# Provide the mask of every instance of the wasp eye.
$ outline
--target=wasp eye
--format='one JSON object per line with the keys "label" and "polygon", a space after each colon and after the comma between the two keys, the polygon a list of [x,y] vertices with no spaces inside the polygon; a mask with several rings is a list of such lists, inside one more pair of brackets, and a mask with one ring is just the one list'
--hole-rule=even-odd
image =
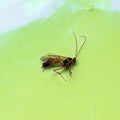
{"label": "wasp eye", "polygon": [[73,58],[73,63],[76,63],[76,58]]}

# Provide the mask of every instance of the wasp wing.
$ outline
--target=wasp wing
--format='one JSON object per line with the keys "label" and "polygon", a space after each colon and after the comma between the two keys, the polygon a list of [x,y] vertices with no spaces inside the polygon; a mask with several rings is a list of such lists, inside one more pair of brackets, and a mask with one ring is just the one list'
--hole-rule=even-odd
{"label": "wasp wing", "polygon": [[39,59],[44,62],[45,62],[49,60],[50,59],[54,60],[55,59],[59,59],[61,61],[65,60],[67,57],[58,55],[53,54],[49,54],[44,56],[43,56]]}
{"label": "wasp wing", "polygon": [[47,56],[43,56],[39,59],[42,61],[45,62],[48,60],[48,56],[46,55]]}

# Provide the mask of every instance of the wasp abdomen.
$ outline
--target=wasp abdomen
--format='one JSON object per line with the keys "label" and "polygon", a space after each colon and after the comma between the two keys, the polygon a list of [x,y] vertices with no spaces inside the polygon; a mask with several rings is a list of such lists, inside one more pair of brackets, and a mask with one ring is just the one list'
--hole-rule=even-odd
{"label": "wasp abdomen", "polygon": [[46,62],[42,64],[42,66],[43,68],[51,66],[50,65],[50,63],[48,62]]}

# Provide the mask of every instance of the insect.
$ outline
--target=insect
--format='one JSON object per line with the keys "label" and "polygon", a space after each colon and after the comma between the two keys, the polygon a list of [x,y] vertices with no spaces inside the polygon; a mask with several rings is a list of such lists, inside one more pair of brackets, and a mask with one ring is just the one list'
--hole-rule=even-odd
{"label": "insect", "polygon": [[80,51],[84,45],[86,41],[86,36],[79,36],[84,38],[84,40],[80,48],[78,50],[77,38],[75,33],[73,32],[74,37],[75,41],[75,47],[76,45],[75,53],[75,57],[71,58],[73,57],[60,56],[60,55],[53,54],[49,54],[41,57],[40,60],[43,61],[42,66],[42,68],[47,69],[45,68],[52,67],[59,67],[54,69],[53,70],[53,71],[60,75],[65,81],[66,81],[60,71],[59,73],[60,68],[61,69],[65,69],[69,71],[69,74],[72,78],[72,73],[71,68],[76,62],[77,57]]}

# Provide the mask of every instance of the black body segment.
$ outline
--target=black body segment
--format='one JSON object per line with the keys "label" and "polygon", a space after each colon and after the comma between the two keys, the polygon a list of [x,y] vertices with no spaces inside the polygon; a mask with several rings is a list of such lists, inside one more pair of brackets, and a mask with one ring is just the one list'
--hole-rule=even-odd
{"label": "black body segment", "polygon": [[44,62],[42,65],[43,68],[49,67],[50,65],[50,63],[48,62]]}

